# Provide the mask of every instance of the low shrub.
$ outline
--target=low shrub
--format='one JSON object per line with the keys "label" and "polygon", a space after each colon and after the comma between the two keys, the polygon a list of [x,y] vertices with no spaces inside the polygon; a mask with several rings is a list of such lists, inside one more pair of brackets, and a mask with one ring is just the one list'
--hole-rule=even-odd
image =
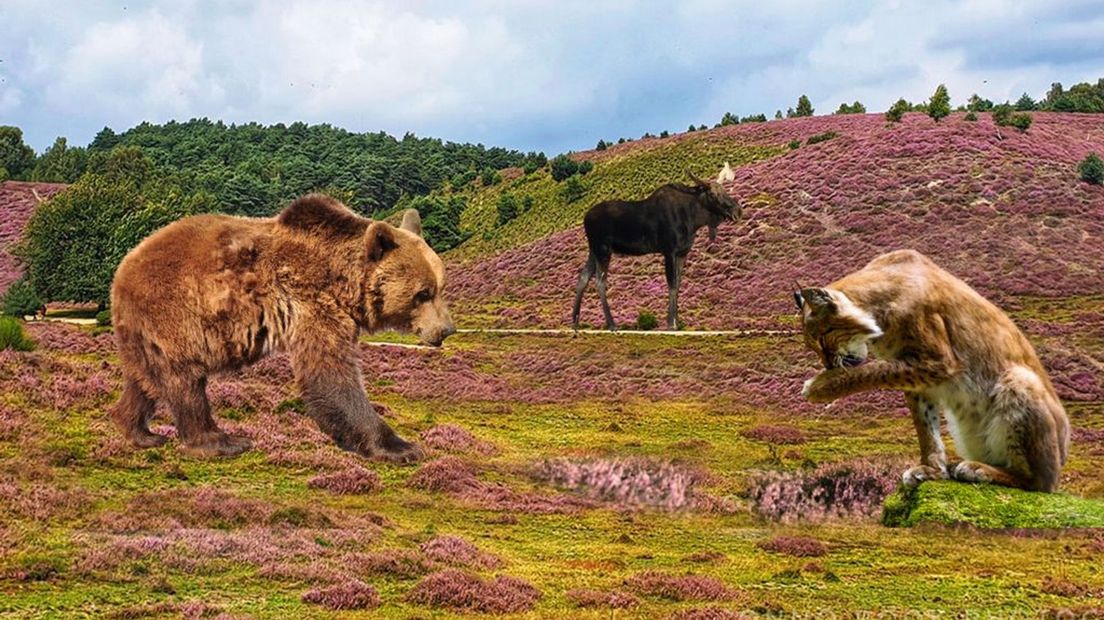
{"label": "low shrub", "polygon": [[635,325],[637,329],[648,331],[656,329],[659,325],[659,322],[655,314],[649,311],[640,311],[637,316]]}
{"label": "low shrub", "polygon": [[2,304],[2,313],[6,316],[20,318],[30,315],[35,315],[44,304],[25,277],[13,283],[3,297]]}
{"label": "low shrub", "polygon": [[110,309],[106,309],[97,313],[95,318],[97,326],[104,327],[112,325],[112,315]]}
{"label": "low shrub", "polygon": [[1020,112],[1012,115],[1009,121],[1009,124],[1022,132],[1026,132],[1032,123],[1033,119],[1031,114],[1024,112]]}
{"label": "low shrub", "polygon": [[1098,185],[1104,184],[1104,162],[1098,154],[1094,153],[1090,153],[1079,163],[1078,168],[1081,180],[1091,184]]}
{"label": "low shrub", "polygon": [[8,348],[18,351],[29,351],[34,349],[35,343],[27,337],[19,320],[11,317],[4,316],[0,318],[0,351]]}
{"label": "low shrub", "polygon": [[807,145],[812,145],[829,140],[838,136],[837,132],[831,131],[822,133],[809,137],[806,142]]}

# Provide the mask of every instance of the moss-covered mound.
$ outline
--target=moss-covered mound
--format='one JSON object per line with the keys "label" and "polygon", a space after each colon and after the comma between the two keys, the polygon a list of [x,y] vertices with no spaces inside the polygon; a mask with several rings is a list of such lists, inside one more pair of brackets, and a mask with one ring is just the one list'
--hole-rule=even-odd
{"label": "moss-covered mound", "polygon": [[885,500],[882,523],[892,527],[910,527],[921,523],[966,524],[981,528],[1083,528],[1104,527],[1104,501],[1086,499],[1060,493],[1052,494],[1029,492],[990,485],[979,485],[948,481],[926,482],[913,489],[902,488]]}

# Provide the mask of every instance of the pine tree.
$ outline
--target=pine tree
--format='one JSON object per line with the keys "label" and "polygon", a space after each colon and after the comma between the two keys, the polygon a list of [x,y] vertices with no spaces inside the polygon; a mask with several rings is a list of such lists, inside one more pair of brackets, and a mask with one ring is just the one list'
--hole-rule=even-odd
{"label": "pine tree", "polygon": [[940,84],[935,91],[929,101],[928,106],[928,115],[937,122],[949,115],[951,111],[949,94],[945,85]]}

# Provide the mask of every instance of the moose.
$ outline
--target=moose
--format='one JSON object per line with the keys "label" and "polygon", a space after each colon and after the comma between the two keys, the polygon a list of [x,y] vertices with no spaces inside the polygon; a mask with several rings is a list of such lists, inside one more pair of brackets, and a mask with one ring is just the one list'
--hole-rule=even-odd
{"label": "moose", "polygon": [[732,180],[735,175],[727,162],[715,180],[705,181],[687,171],[694,185],[671,183],[660,187],[645,199],[636,201],[610,200],[596,204],[584,216],[584,226],[590,253],[578,279],[572,317],[573,329],[578,329],[582,297],[591,279],[595,279],[607,330],[616,330],[607,299],[607,277],[610,258],[614,254],[635,256],[658,253],[663,255],[668,292],[667,328],[677,330],[677,301],[682,272],[697,231],[703,226],[708,226],[710,241],[715,240],[718,225],[725,220],[738,221],[743,208],[727,194],[720,182]]}

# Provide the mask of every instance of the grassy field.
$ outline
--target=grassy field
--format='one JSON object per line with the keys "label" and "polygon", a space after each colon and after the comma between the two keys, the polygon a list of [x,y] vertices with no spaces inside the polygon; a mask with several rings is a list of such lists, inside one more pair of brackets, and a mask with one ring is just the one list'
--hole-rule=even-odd
{"label": "grassy field", "polygon": [[[237,459],[204,461],[181,457],[175,444],[141,453],[126,447],[105,416],[120,386],[109,334],[63,324],[29,325],[40,347],[29,353],[0,352],[0,617],[332,617],[433,618],[506,614],[529,618],[723,618],[743,614],[925,610],[944,613],[1036,614],[1055,609],[1090,610],[1104,595],[1104,535],[1097,530],[991,530],[929,524],[893,529],[880,524],[881,499],[894,489],[900,470],[915,458],[916,442],[898,395],[847,399],[827,409],[794,398],[812,363],[794,337],[712,337],[459,334],[438,351],[363,344],[363,361],[370,395],[405,437],[419,437],[430,453],[426,463],[410,468],[367,462],[338,450],[302,415],[285,357],[270,358],[247,372],[213,381],[209,391],[225,428],[252,436],[256,449]],[[1104,407],[1098,391],[1075,392],[1081,367],[1055,365],[1055,377],[1070,410],[1075,439],[1062,491],[1082,497],[1104,499]],[[1051,327],[1036,342],[1100,361],[1103,338],[1072,338],[1060,329],[1070,312],[1023,303],[1023,312]],[[156,431],[172,434],[163,417]]]}

